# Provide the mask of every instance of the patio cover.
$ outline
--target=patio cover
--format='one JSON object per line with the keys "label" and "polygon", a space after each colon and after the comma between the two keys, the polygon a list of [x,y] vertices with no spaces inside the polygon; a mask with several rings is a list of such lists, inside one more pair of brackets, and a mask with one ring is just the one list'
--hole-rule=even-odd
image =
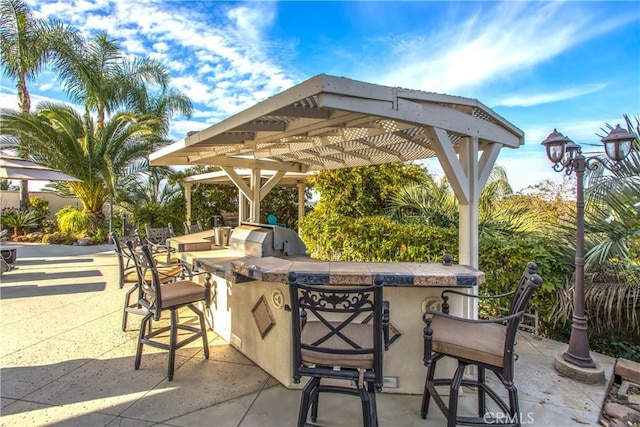
{"label": "patio cover", "polygon": [[259,213],[260,169],[298,173],[437,157],[460,203],[460,230],[459,263],[478,267],[478,198],[502,147],[517,148],[524,143],[524,133],[477,100],[416,90],[384,86],[321,74],[312,78],[201,131],[191,133],[184,139],[150,154],[150,165],[218,165],[226,172],[239,168],[248,168],[254,171],[251,188],[251,217],[257,218]]}

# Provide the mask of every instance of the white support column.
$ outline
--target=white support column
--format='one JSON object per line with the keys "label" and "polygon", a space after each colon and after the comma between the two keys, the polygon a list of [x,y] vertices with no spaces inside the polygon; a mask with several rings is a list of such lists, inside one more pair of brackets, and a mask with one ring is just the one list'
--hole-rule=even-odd
{"label": "white support column", "polygon": [[478,207],[479,195],[481,191],[477,188],[478,184],[478,137],[468,137],[459,143],[460,147],[459,154],[460,162],[467,178],[467,188],[466,192],[468,199],[466,202],[460,201],[459,206],[459,263],[478,268]]}
{"label": "white support column", "polygon": [[246,199],[242,191],[238,191],[238,219],[239,223],[246,220],[246,205],[245,201]]}
{"label": "white support column", "polygon": [[251,221],[257,223],[260,219],[260,199],[261,175],[260,177],[261,171],[260,169],[252,169],[251,178],[251,192],[250,209]]}
{"label": "white support column", "polygon": [[297,184],[298,194],[298,223],[300,223],[304,217],[305,213],[305,194],[306,184],[302,182]]}
{"label": "white support column", "polygon": [[184,185],[184,189],[186,204],[186,220],[187,224],[191,225],[191,195],[192,183],[186,183],[185,181]]}
{"label": "white support column", "polygon": [[[461,166],[464,171],[467,178],[467,187],[465,191],[468,196],[466,203],[459,201],[459,264],[468,265],[478,268],[478,201],[481,190],[478,190],[478,137],[467,137],[459,143],[460,148],[458,152]],[[478,318],[478,300],[466,298],[463,304],[463,311],[466,317],[476,319]],[[471,292],[478,296],[478,287],[476,286]]]}

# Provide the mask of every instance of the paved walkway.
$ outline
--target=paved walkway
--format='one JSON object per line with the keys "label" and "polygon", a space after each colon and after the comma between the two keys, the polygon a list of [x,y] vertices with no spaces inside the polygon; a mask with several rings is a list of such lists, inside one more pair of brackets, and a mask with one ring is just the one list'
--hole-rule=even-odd
{"label": "paved walkway", "polygon": [[[179,351],[174,381],[168,382],[165,377],[167,354],[162,350],[145,349],[140,371],[133,370],[138,316],[132,316],[130,329],[123,333],[120,327],[124,292],[117,284],[117,261],[110,246],[77,247],[19,244],[17,268],[2,275],[0,290],[0,391],[1,399],[0,426],[62,425],[67,426],[293,426],[296,422],[300,392],[287,389],[213,333],[210,334],[211,359],[204,359],[199,341]],[[566,349],[567,345],[549,340],[538,340],[523,332],[517,344],[516,381],[519,388],[524,424],[540,426],[573,426],[596,425],[607,385],[587,385],[559,376],[552,367],[555,355]],[[383,393],[378,396],[378,410],[381,426],[444,426],[444,419],[434,404],[426,421],[419,417],[421,396]],[[358,400],[338,395],[323,396],[318,424],[330,426],[361,425]],[[604,366],[609,379],[614,360],[594,353],[594,358]],[[463,396],[462,403],[472,409],[471,396]]]}

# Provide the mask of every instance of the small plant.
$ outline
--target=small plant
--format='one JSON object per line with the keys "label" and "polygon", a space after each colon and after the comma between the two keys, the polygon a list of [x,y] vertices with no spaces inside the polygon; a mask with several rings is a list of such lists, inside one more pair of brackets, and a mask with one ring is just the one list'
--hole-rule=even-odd
{"label": "small plant", "polygon": [[56,213],[59,229],[64,234],[78,238],[86,237],[87,231],[90,227],[93,221],[93,214],[70,205],[66,205]]}
{"label": "small plant", "polygon": [[53,244],[63,244],[70,245],[74,243],[76,239],[61,232],[56,232],[49,234],[45,234],[42,238],[42,243]]}
{"label": "small plant", "polygon": [[49,203],[45,198],[34,196],[29,199],[29,210],[35,212],[40,217],[41,221],[41,226],[43,226],[46,221],[46,217],[49,213],[50,209],[49,207]]}
{"label": "small plant", "polygon": [[91,240],[96,244],[104,243],[108,241],[108,230],[103,228],[102,226],[95,231],[91,237]]}
{"label": "small plant", "polygon": [[3,212],[2,219],[2,226],[4,226],[12,228],[14,232],[13,237],[17,238],[19,232],[22,231],[24,235],[26,229],[32,227],[37,227],[41,219],[35,211],[22,212],[17,210],[12,210],[7,212]]}
{"label": "small plant", "polygon": [[55,220],[46,220],[41,223],[42,228],[42,232],[45,234],[50,234],[58,231],[57,221]]}

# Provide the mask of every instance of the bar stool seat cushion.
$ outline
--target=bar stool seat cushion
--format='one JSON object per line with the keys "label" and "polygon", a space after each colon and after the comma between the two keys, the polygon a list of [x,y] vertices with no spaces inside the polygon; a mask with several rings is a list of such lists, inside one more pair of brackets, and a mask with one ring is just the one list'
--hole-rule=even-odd
{"label": "bar stool seat cushion", "polygon": [[205,288],[196,283],[189,281],[178,281],[168,286],[163,286],[162,293],[162,306],[166,308],[193,303],[204,299]]}
{"label": "bar stool seat cushion", "polygon": [[504,348],[506,336],[506,328],[501,325],[475,323],[471,325],[465,322],[443,317],[435,316],[431,323],[433,330],[433,351],[440,353],[445,353],[458,358],[473,360],[499,367],[503,367],[504,361]]}
{"label": "bar stool seat cushion", "polygon": [[[158,267],[158,271],[159,279],[163,282],[167,280],[173,279],[177,277],[181,274],[182,270],[182,266],[176,265],[178,266],[166,267]],[[125,282],[130,283],[137,282],[138,280],[137,272],[133,271],[125,275]],[[149,269],[145,274],[145,281],[150,282],[152,279],[152,274]]]}

